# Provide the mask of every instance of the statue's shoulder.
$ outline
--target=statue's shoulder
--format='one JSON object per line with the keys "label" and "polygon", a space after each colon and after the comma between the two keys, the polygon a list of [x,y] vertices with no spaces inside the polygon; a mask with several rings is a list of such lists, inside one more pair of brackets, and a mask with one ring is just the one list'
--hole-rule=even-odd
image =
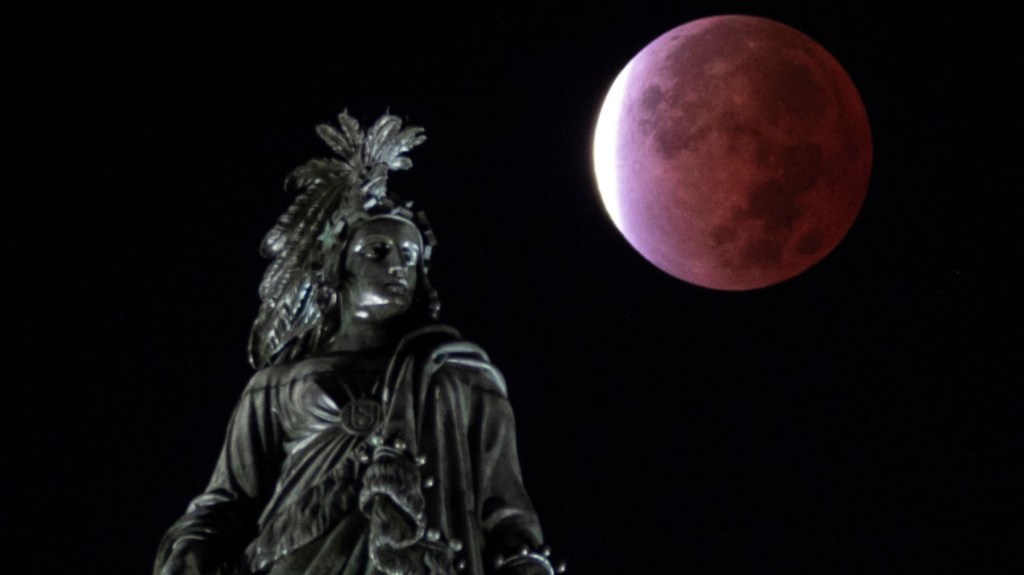
{"label": "statue's shoulder", "polygon": [[441,377],[450,379],[462,385],[507,397],[507,387],[503,376],[482,347],[465,339],[455,330],[447,326],[432,326],[436,329],[423,333],[431,336],[426,345],[422,347],[421,356],[427,379]]}
{"label": "statue's shoulder", "polygon": [[478,389],[498,394],[507,398],[507,385],[501,372],[490,360],[479,346],[470,342],[461,342],[457,344],[452,344],[437,348],[433,357],[437,372],[453,377],[463,384]]}
{"label": "statue's shoulder", "polygon": [[285,387],[295,382],[308,380],[316,374],[332,370],[331,358],[314,356],[290,362],[268,366],[256,371],[251,378],[246,388],[245,393],[264,393],[268,391]]}

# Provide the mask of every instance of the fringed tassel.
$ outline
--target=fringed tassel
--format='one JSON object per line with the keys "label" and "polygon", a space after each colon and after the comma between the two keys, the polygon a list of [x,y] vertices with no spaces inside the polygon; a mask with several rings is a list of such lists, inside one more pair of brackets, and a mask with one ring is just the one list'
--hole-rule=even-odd
{"label": "fringed tassel", "polygon": [[415,545],[422,539],[425,531],[425,503],[420,487],[420,477],[414,462],[395,449],[387,447],[378,447],[374,454],[374,459],[364,477],[364,484],[359,496],[359,508],[370,520],[369,552],[376,568],[388,575],[421,575],[424,571],[424,549]]}
{"label": "fringed tassel", "polygon": [[255,571],[264,570],[292,551],[314,540],[339,522],[350,513],[355,511],[356,494],[348,477],[328,477],[323,481],[309,488],[291,505],[279,512],[262,527],[259,538],[250,545],[248,552],[250,567]]}

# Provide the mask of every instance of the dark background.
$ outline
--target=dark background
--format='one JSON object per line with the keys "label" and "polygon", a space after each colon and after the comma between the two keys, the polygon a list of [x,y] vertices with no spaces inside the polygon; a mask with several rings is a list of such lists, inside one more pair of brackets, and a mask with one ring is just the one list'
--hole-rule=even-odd
{"label": "dark background", "polygon": [[[171,10],[70,13],[52,35],[59,65],[40,120],[50,127],[38,149],[51,173],[71,176],[55,196],[29,185],[21,195],[59,202],[62,219],[45,219],[38,245],[59,244],[55,279],[39,282],[45,308],[71,312],[36,320],[25,341],[44,354],[16,386],[16,468],[14,493],[28,511],[22,530],[39,572],[146,573],[160,537],[208,480],[231,408],[250,374],[244,349],[265,262],[257,255],[258,242],[291,200],[280,189],[285,175],[305,160],[330,155],[313,130],[345,109],[367,124],[387,110],[426,130],[428,141],[410,154],[415,169],[391,176],[390,186],[427,211],[439,237],[432,278],[443,299],[442,318],[487,349],[510,383],[525,479],[551,544],[575,573],[1008,573],[1021,564],[1021,404],[1016,375],[1018,240],[1011,230],[1018,212],[1021,121],[1009,84],[1021,72],[1008,15],[971,9],[894,9],[894,4],[630,2],[569,7],[405,8],[381,2],[359,9],[222,12]],[[600,204],[589,161],[593,126],[606,89],[631,56],[664,31],[699,17],[731,12],[766,16],[797,28],[830,50],[858,85],[872,123],[875,159],[866,205],[844,242],[819,265],[783,284],[747,293],[715,292],[676,281],[643,260],[614,229]],[[30,306],[13,302],[14,312],[40,318]]]}

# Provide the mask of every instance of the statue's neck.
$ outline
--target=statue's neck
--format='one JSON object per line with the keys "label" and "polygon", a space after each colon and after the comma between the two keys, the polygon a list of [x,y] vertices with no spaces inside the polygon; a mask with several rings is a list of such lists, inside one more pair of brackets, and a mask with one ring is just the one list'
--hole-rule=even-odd
{"label": "statue's neck", "polygon": [[384,350],[392,348],[400,338],[402,334],[401,325],[397,322],[382,323],[365,321],[358,318],[347,318],[342,324],[336,334],[330,341],[324,350],[328,352],[350,352]]}

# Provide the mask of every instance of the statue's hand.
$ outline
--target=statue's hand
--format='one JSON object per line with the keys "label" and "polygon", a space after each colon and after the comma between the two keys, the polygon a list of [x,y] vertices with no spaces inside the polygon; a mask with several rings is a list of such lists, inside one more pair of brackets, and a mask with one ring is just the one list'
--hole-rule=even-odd
{"label": "statue's hand", "polygon": [[524,545],[518,553],[507,557],[499,556],[497,569],[496,573],[500,575],[555,575],[565,572],[566,568],[564,561],[553,564],[550,558],[550,549],[546,546],[538,550],[532,550]]}
{"label": "statue's hand", "polygon": [[499,571],[500,575],[550,575],[552,571],[549,566],[534,562],[515,565],[511,565]]}

